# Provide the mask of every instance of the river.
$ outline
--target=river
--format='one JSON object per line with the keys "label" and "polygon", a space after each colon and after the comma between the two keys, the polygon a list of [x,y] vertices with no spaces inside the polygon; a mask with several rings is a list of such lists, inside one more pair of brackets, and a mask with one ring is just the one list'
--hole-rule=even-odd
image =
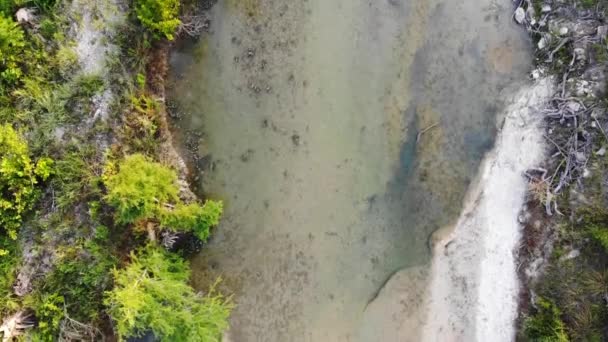
{"label": "river", "polygon": [[[431,259],[430,234],[455,222],[463,206],[463,200],[485,154],[493,145],[497,129],[497,117],[530,69],[530,47],[525,33],[511,22],[512,4],[507,0],[450,1],[446,0],[307,0],[291,2],[282,0],[221,0],[209,10],[210,30],[194,43],[185,44],[172,53],[169,98],[179,116],[173,126],[177,144],[192,158],[201,194],[225,201],[225,217],[202,252],[192,261],[194,285],[204,291],[217,276],[223,277],[223,288],[233,293],[237,306],[232,316],[229,341],[367,341],[416,340],[418,326],[424,315],[418,313]],[[408,294],[398,315],[386,315],[387,310],[369,307],[392,275],[401,271]],[[407,316],[409,334],[406,338],[388,330],[401,329]]]}

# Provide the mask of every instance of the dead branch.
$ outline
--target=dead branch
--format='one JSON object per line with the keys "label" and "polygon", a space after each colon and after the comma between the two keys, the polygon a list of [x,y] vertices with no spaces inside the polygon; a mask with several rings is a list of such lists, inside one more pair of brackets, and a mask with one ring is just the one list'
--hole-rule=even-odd
{"label": "dead branch", "polygon": [[2,342],[6,342],[13,341],[13,339],[23,334],[25,330],[33,327],[34,325],[33,321],[31,320],[31,316],[27,314],[23,311],[20,311],[10,316],[5,319],[0,327],[0,332],[2,335]]}
{"label": "dead branch", "polygon": [[62,342],[83,341],[105,341],[104,335],[102,333],[99,329],[91,325],[85,324],[73,319],[69,316],[65,307],[64,308],[64,317],[60,325],[60,329],[58,341]]}
{"label": "dead branch", "polygon": [[432,129],[438,126],[439,124],[440,123],[436,123],[429,126],[421,131],[417,134],[416,142],[417,144],[420,140],[423,134]]}
{"label": "dead branch", "polygon": [[195,37],[200,35],[201,33],[209,28],[210,22],[208,18],[204,15],[187,15],[182,18],[180,27],[178,29],[178,34],[184,33],[191,37]]}

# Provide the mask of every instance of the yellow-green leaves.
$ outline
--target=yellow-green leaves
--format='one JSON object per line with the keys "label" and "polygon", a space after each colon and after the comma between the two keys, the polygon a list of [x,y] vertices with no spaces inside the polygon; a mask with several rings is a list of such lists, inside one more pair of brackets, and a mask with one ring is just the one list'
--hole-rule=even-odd
{"label": "yellow-green leaves", "polygon": [[170,40],[173,40],[175,32],[181,23],[182,22],[178,19],[180,0],[136,0],[136,13],[137,17],[146,28],[152,32],[155,36],[159,37],[163,36]]}
{"label": "yellow-green leaves", "polygon": [[48,158],[41,158],[37,163],[33,163],[29,156],[29,150],[26,142],[9,124],[0,125],[0,227],[13,239],[17,239],[17,232],[24,214],[31,208],[39,193],[36,183],[47,179],[52,171],[52,160]]}
{"label": "yellow-green leaves", "polygon": [[177,177],[174,171],[160,164],[151,161],[141,154],[136,154],[127,157],[121,162],[116,173],[105,176],[108,193],[106,197],[107,202],[116,208],[117,212],[116,218],[121,223],[134,223],[138,221],[154,218],[163,204],[178,201]]}
{"label": "yellow-green leaves", "polygon": [[22,72],[18,65],[18,61],[20,60],[22,51],[25,46],[25,41],[24,34],[20,26],[9,17],[5,17],[0,13],[0,88],[2,83],[11,84],[15,83],[21,76]]}
{"label": "yellow-green leaves", "polygon": [[140,253],[131,255],[131,262],[126,268],[114,271],[114,289],[106,293],[107,311],[116,323],[116,330],[122,340],[135,336],[139,336],[151,330],[160,341],[198,341],[219,342],[223,331],[228,327],[227,321],[233,305],[230,300],[211,289],[206,296],[197,295],[187,283],[190,272],[187,263],[177,256],[153,247],[148,247]]}
{"label": "yellow-green leaves", "polygon": [[116,208],[116,218],[118,222],[126,224],[139,224],[145,221],[158,223],[161,228],[185,232],[191,231],[202,241],[208,239],[210,228],[218,224],[223,210],[222,202],[209,200],[205,202],[202,206],[198,203],[183,203],[178,196],[179,191],[176,173],[164,165],[151,161],[142,155],[136,154],[127,157],[117,165],[113,163],[108,163],[103,179],[108,189],[106,200],[109,204]]}

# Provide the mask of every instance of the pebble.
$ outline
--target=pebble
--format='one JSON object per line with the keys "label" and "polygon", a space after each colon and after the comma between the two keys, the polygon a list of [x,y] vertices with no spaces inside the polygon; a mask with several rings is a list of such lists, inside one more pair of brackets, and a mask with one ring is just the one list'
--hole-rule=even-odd
{"label": "pebble", "polygon": [[589,178],[591,175],[591,171],[589,169],[585,168],[583,171],[583,178]]}
{"label": "pebble", "polygon": [[569,30],[567,27],[562,27],[561,29],[560,27],[559,34],[562,36],[564,36],[568,34]]}
{"label": "pebble", "polygon": [[540,50],[544,49],[547,45],[547,39],[544,37],[542,37],[539,41],[537,45]]}
{"label": "pebble", "polygon": [[575,155],[576,160],[580,163],[584,163],[586,160],[585,154],[582,152],[576,152]]}
{"label": "pebble", "polygon": [[524,22],[525,18],[526,15],[524,10],[522,7],[518,7],[515,12],[514,17],[517,23],[521,24]]}
{"label": "pebble", "polygon": [[541,11],[543,13],[547,13],[551,12],[552,9],[550,5],[546,4],[542,6]]}
{"label": "pebble", "polygon": [[605,147],[601,147],[597,152],[594,153],[598,156],[604,156],[606,153],[606,149]]}
{"label": "pebble", "polygon": [[561,257],[560,260],[561,261],[563,261],[573,259],[579,256],[580,255],[580,251],[576,249],[572,250],[567,254]]}

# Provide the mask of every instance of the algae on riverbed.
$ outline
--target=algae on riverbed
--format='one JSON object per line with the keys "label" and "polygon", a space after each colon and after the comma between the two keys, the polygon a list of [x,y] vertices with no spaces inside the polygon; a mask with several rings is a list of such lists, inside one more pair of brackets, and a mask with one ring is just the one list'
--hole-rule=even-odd
{"label": "algae on riverbed", "polygon": [[[318,0],[292,3],[261,0],[253,2],[257,14],[244,20],[241,11],[220,1],[210,12],[211,28],[196,45],[172,54],[173,84],[169,97],[175,104],[175,132],[185,151],[192,147],[192,167],[198,171],[201,191],[219,196],[226,202],[226,216],[217,233],[194,263],[194,284],[203,288],[208,275],[222,274],[235,292],[237,303],[230,332],[234,340],[295,341],[344,340],[356,338],[365,324],[362,311],[391,275],[405,267],[427,265],[430,255],[428,240],[433,231],[455,219],[460,210],[462,199],[485,151],[491,147],[504,88],[524,75],[530,63],[526,39],[510,22],[509,9],[496,7],[493,1],[466,3],[421,0],[376,2]],[[417,138],[420,131],[436,123],[436,127]]]}

